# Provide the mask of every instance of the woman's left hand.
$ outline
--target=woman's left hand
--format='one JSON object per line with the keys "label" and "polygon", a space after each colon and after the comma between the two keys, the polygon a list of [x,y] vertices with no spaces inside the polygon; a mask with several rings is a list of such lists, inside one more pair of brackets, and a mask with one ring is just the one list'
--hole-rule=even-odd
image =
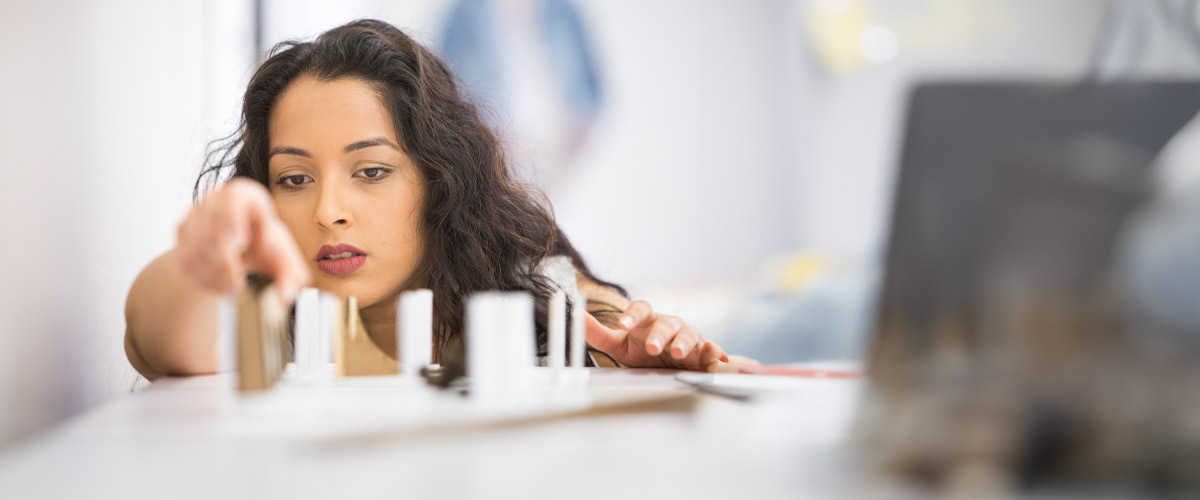
{"label": "woman's left hand", "polygon": [[730,358],[720,346],[711,341],[705,341],[699,333],[679,317],[656,313],[647,301],[634,301],[622,314],[619,321],[622,329],[609,329],[589,314],[586,315],[586,341],[593,347],[607,354],[620,363],[629,367],[656,368],[669,368],[702,371],[726,371],[722,368],[728,365]]}

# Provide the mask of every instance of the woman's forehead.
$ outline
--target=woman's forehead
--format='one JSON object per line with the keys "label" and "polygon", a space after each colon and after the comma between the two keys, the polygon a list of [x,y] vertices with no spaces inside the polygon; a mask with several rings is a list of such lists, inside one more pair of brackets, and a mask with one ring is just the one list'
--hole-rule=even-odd
{"label": "woman's forehead", "polygon": [[340,78],[332,80],[322,80],[308,75],[297,79],[282,93],[272,110],[269,122],[269,139],[272,147],[283,146],[342,150],[346,145],[367,139],[381,137],[398,144],[392,119],[374,87],[365,81],[355,78]]}

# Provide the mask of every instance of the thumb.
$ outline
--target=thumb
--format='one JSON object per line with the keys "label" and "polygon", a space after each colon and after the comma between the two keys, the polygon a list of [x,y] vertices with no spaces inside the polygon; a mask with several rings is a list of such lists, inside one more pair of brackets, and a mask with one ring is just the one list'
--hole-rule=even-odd
{"label": "thumb", "polygon": [[585,313],[585,338],[587,343],[599,350],[606,353],[612,353],[624,345],[624,341],[627,334],[624,330],[613,330],[600,323],[596,318],[589,313]]}
{"label": "thumb", "polygon": [[252,258],[258,269],[273,277],[283,302],[290,304],[298,293],[300,288],[308,284],[310,278],[308,270],[291,235],[280,222],[269,217],[264,217],[256,220],[255,243],[251,248]]}

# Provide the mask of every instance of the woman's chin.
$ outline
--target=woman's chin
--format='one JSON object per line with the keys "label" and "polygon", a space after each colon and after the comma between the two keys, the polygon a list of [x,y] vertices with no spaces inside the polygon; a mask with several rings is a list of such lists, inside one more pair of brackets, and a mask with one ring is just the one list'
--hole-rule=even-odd
{"label": "woman's chin", "polygon": [[335,279],[323,279],[319,278],[314,281],[312,286],[323,292],[331,293],[343,297],[349,297],[354,296],[360,298],[362,290],[345,280]]}

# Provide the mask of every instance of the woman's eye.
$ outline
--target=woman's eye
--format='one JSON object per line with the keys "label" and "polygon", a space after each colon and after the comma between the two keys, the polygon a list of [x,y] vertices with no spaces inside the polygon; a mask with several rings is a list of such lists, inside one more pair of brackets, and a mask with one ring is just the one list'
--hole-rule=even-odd
{"label": "woman's eye", "polygon": [[306,183],[307,177],[306,175],[292,175],[281,177],[277,182],[277,184],[286,187],[298,187]]}
{"label": "woman's eye", "polygon": [[370,179],[379,179],[387,175],[390,171],[390,169],[379,167],[372,167],[368,168],[365,168],[358,171],[361,176]]}

